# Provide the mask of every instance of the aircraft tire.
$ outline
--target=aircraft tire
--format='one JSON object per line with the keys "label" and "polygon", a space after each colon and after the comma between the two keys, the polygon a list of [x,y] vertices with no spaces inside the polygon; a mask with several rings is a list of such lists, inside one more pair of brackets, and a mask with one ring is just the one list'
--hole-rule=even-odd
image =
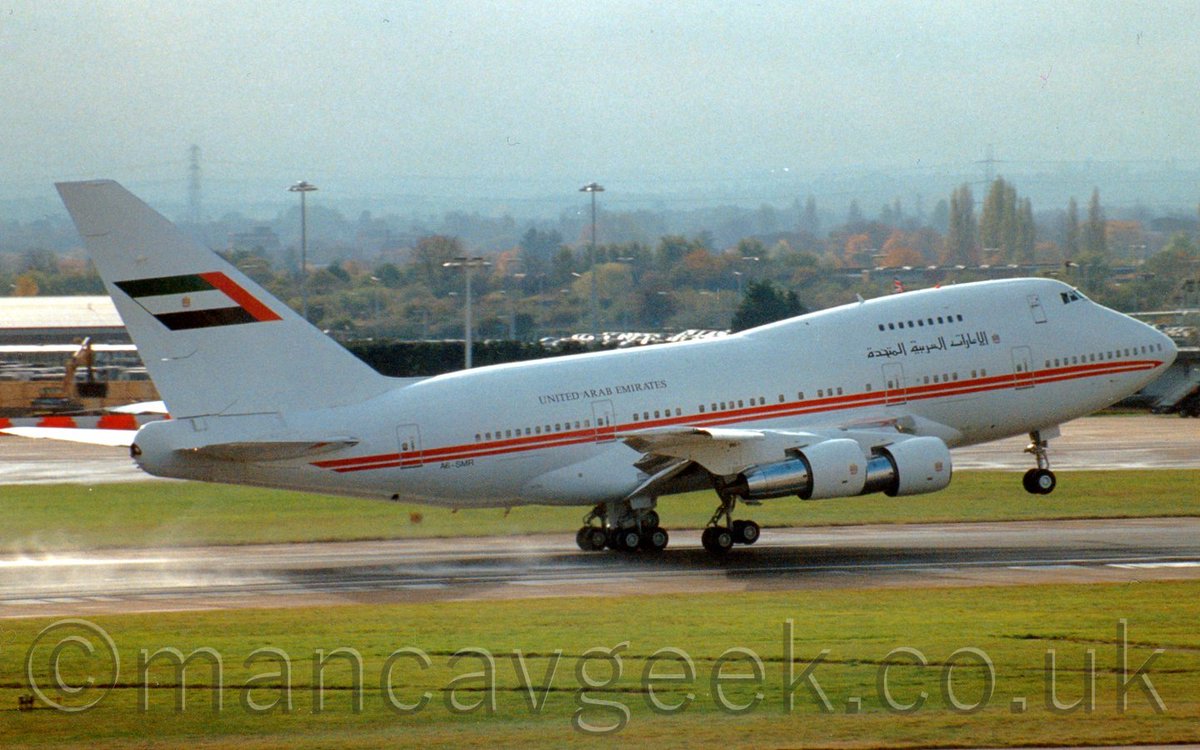
{"label": "aircraft tire", "polygon": [[653,552],[659,552],[666,548],[669,541],[669,534],[665,529],[659,528],[655,528],[643,535],[641,542],[641,548],[646,551]]}
{"label": "aircraft tire", "polygon": [[709,553],[715,555],[723,555],[729,551],[732,547],[734,542],[734,537],[732,532],[728,527],[713,526],[705,529],[701,537],[702,544]]}
{"label": "aircraft tire", "polygon": [[759,539],[761,532],[760,526],[755,522],[751,520],[739,520],[733,522],[732,531],[735,543],[746,545],[748,546],[753,544]]}
{"label": "aircraft tire", "polygon": [[603,528],[592,526],[584,526],[577,532],[576,541],[581,550],[591,552],[603,550],[607,544],[608,540],[608,534]]}
{"label": "aircraft tire", "polygon": [[1035,476],[1039,469],[1030,469],[1023,475],[1022,484],[1026,492],[1033,494],[1038,494],[1038,490],[1035,481]]}
{"label": "aircraft tire", "polygon": [[636,550],[640,547],[642,540],[642,535],[635,529],[629,528],[619,530],[615,532],[616,540],[615,549],[624,552],[631,552]]}
{"label": "aircraft tire", "polygon": [[1056,486],[1056,478],[1054,473],[1047,469],[1036,470],[1032,481],[1037,494],[1047,495],[1053,492]]}

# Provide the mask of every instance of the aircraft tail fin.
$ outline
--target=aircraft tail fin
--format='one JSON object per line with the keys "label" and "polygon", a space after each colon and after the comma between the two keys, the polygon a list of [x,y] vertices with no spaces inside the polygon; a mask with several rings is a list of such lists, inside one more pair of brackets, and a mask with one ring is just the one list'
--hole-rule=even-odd
{"label": "aircraft tail fin", "polygon": [[228,262],[202,246],[115,181],[59,182],[56,186],[152,378],[171,413],[176,418],[204,415],[260,413],[335,406],[368,399],[393,387],[392,383],[299,316]]}

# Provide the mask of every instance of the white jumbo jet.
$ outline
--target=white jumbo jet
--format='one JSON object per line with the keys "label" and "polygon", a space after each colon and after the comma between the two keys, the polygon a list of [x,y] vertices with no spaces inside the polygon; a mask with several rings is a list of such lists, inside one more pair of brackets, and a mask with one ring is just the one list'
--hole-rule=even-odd
{"label": "white jumbo jet", "polygon": [[113,181],[63,182],[56,185],[172,417],[142,426],[129,441],[138,466],[153,475],[462,507],[577,505],[590,508],[576,537],[582,549],[662,550],[669,540],[655,509],[658,496],[713,487],[720,502],[701,539],[714,555],[758,539],[759,525],[733,516],[735,505],[794,495],[806,500],[880,493],[898,496],[938,491],[950,484],[952,448],[1027,433],[1036,465],[1023,477],[1026,491],[1045,494],[1055,489],[1046,449],[1061,424],[1111,404],[1154,380],[1174,361],[1177,348],[1160,331],[1092,302],[1071,286],[1049,278],[1001,280],[929,289],[853,303],[714,339],[479,368],[420,380],[381,376],[221,258],[196,244],[155,211]]}

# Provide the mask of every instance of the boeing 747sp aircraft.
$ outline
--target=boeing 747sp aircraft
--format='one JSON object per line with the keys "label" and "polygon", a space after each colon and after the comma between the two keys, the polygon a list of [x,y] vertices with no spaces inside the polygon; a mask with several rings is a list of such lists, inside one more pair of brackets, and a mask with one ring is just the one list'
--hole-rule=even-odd
{"label": "boeing 747sp aircraft", "polygon": [[173,419],[146,424],[131,437],[131,452],[142,469],[157,476],[274,487],[459,507],[574,504],[590,509],[577,536],[581,549],[661,550],[669,541],[655,508],[660,496],[709,487],[720,500],[701,541],[714,554],[757,541],[760,529],[751,519],[733,519],[736,506],[791,496],[811,500],[877,493],[899,496],[942,490],[951,482],[951,448],[1028,433],[1034,465],[1023,478],[1026,491],[1048,494],[1056,486],[1046,448],[1061,424],[1111,404],[1156,378],[1176,357],[1175,345],[1157,330],[1092,302],[1071,286],[1049,279],[998,280],[910,292],[817,312],[721,338],[481,368],[424,379],[395,379],[378,374],[215,254],[195,244],[164,218],[113,181],[60,183],[57,187]]}

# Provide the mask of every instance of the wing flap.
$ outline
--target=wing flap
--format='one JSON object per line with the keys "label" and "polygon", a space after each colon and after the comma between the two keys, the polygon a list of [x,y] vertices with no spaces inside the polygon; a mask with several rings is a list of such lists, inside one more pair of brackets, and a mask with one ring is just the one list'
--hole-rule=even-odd
{"label": "wing flap", "polygon": [[646,454],[684,459],[697,463],[712,474],[723,475],[735,474],[754,464],[781,459],[786,449],[802,446],[823,438],[810,433],[730,428],[682,427],[652,428],[621,433],[617,436],[633,449]]}

